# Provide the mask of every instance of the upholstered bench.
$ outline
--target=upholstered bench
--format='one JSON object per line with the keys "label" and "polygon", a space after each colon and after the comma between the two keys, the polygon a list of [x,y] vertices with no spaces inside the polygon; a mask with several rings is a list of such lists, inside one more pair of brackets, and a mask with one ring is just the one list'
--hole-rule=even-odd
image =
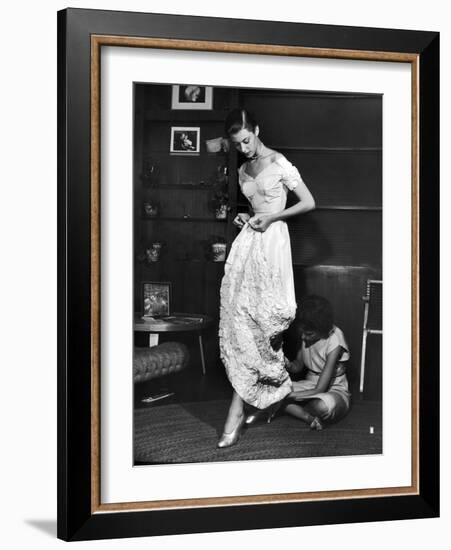
{"label": "upholstered bench", "polygon": [[133,371],[134,383],[143,382],[170,374],[178,372],[185,368],[188,364],[189,360],[189,351],[185,344],[178,342],[165,342],[156,346],[145,348],[134,348]]}

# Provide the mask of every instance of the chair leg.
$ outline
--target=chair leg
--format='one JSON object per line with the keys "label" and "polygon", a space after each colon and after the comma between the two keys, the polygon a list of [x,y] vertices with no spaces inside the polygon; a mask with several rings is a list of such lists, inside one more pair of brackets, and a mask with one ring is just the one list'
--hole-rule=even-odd
{"label": "chair leg", "polygon": [[157,333],[151,333],[150,331],[149,336],[149,347],[154,347],[158,345],[159,341],[159,334]]}
{"label": "chair leg", "polygon": [[361,363],[360,372],[360,394],[363,394],[364,385],[365,367],[366,350],[367,336],[368,333],[367,330],[363,330],[362,343]]}
{"label": "chair leg", "polygon": [[202,335],[199,331],[198,337],[199,341],[199,345],[201,358],[202,370],[204,376],[206,373],[205,359],[203,345]]}

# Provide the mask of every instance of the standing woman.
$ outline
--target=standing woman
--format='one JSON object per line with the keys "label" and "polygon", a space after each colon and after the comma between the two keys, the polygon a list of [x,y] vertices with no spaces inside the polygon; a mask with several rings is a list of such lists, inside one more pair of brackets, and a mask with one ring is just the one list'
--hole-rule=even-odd
{"label": "standing woman", "polygon": [[[258,410],[268,409],[286,397],[292,390],[290,378],[284,366],[284,359],[281,343],[282,332],[286,330],[295,317],[296,305],[289,233],[285,219],[314,209],[314,200],[296,168],[281,154],[265,146],[259,138],[259,125],[247,110],[237,109],[230,112],[225,121],[225,131],[231,142],[246,158],[239,170],[239,183],[242,191],[250,203],[252,214],[238,213],[233,223],[242,229],[233,242],[225,264],[225,272],[222,280],[220,294],[221,298],[219,332],[221,358],[234,391],[223,433],[217,447],[227,447],[237,442],[245,422],[244,403]],[[288,190],[293,191],[299,201],[289,208],[285,209]]]}

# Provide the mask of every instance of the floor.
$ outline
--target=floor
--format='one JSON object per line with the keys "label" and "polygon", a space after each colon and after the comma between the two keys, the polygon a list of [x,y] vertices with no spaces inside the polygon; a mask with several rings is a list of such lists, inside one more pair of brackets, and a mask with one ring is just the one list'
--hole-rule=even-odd
{"label": "floor", "polygon": [[[285,415],[269,429],[263,424],[248,434],[244,441],[250,444],[241,443],[226,455],[216,456],[214,451],[218,437],[221,432],[232,390],[222,366],[219,362],[215,365],[207,365],[207,373],[203,376],[200,364],[192,364],[183,371],[166,377],[135,385],[134,405],[135,409],[135,445],[135,465],[175,462],[188,462],[269,458],[273,449],[268,448],[269,439],[284,453],[279,457],[327,456],[382,453],[382,403],[378,401],[366,401],[355,396],[353,407],[346,418],[324,430],[321,435],[316,436],[301,422]],[[296,447],[296,441],[303,441],[302,449]],[[160,397],[152,401],[149,397]]]}
{"label": "floor", "polygon": [[[175,374],[162,378],[151,380],[149,382],[135,385],[134,406],[138,409],[153,406],[181,402],[194,402],[230,398],[232,394],[231,387],[222,367],[219,363],[216,365],[206,367],[206,375],[202,374],[201,364],[192,364],[185,370]],[[172,393],[173,395],[155,402],[142,402],[148,397],[167,393]]]}

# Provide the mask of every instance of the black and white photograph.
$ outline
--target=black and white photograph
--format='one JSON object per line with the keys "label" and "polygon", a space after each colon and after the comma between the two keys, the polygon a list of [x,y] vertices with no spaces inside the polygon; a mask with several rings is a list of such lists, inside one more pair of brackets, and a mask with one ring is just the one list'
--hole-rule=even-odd
{"label": "black and white photograph", "polygon": [[184,85],[174,84],[172,87],[172,96],[171,109],[195,110],[208,110],[212,109],[213,97],[213,88],[210,86],[201,86],[194,84]]}
{"label": "black and white photograph", "polygon": [[144,282],[142,294],[143,296],[143,311],[144,317],[156,317],[169,315],[170,311],[170,297],[171,283],[167,282]]}
{"label": "black and white photograph", "polygon": [[[139,313],[143,281],[170,281],[172,292],[171,315],[192,318],[192,326],[168,322],[162,330],[135,317],[134,338],[134,466],[383,454],[382,327],[382,123],[383,95],[375,93],[249,88],[215,87],[213,107],[207,118],[191,112],[172,115],[175,85],[140,83],[134,85],[134,277],[134,312]],[[165,254],[153,262],[139,262],[140,251],[152,242],[165,240]],[[211,193],[220,187],[225,202],[224,217],[211,216]],[[228,146],[207,149],[192,157],[169,154],[199,150],[200,134],[207,143],[220,142]],[[161,216],[144,218],[139,215],[143,203],[159,203]],[[145,185],[149,157],[158,177],[151,186]],[[219,256],[210,249],[220,243],[225,253]],[[164,147],[170,137],[170,152]]]}
{"label": "black and white photograph", "polygon": [[200,150],[200,128],[192,127],[171,127],[170,153],[187,154],[197,154]]}

